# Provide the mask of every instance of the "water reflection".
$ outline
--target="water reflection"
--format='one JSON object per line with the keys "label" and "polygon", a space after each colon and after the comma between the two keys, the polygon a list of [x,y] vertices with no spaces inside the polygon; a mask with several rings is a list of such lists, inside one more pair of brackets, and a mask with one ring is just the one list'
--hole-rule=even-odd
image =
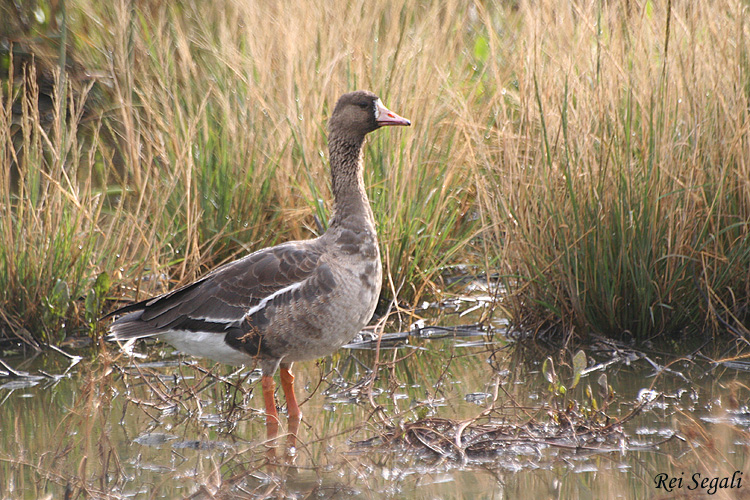
{"label": "water reflection", "polygon": [[[532,343],[510,344],[502,336],[424,328],[426,335],[394,333],[375,351],[366,339],[320,362],[295,365],[303,418],[289,420],[282,405],[277,429],[266,427],[258,372],[247,368],[237,370],[178,356],[169,348],[156,344],[136,346],[136,359],[111,351],[79,351],[82,360],[71,367],[71,359],[54,352],[30,360],[6,358],[0,383],[0,492],[7,498],[34,498],[84,495],[93,498],[522,498],[640,498],[668,494],[654,488],[656,474],[697,473],[721,477],[748,470],[748,393],[743,370],[723,365],[700,366],[692,361],[679,362],[660,372],[649,362],[621,351],[586,349],[592,361],[577,388],[553,398],[541,361],[554,355],[559,378],[570,386],[570,354],[557,354]],[[600,441],[594,433],[586,440],[550,439],[556,424],[562,430],[565,415],[583,414],[604,401],[597,393],[597,379],[604,373],[616,396],[601,424],[619,426]],[[639,404],[638,394],[645,408],[628,420],[617,424]],[[717,490],[716,495],[736,496],[736,490]],[[710,366],[723,370],[703,377]]]}

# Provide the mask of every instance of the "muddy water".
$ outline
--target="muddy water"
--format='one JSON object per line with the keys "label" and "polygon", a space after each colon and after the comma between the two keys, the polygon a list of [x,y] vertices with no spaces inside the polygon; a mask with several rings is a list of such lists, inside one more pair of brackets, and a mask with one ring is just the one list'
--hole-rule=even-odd
{"label": "muddy water", "polygon": [[[435,329],[381,344],[380,352],[365,345],[343,349],[327,360],[296,365],[298,398],[304,414],[295,446],[290,449],[286,436],[267,443],[258,373],[249,369],[236,370],[178,356],[171,348],[155,344],[139,344],[131,358],[110,345],[101,350],[68,351],[82,358],[76,362],[54,351],[33,359],[3,358],[17,374],[0,371],[0,454],[0,498],[104,498],[361,498],[365,499],[664,498],[693,495],[715,498],[745,498],[750,497],[748,365],[741,362],[716,365],[701,361],[680,361],[657,373],[663,357],[647,355],[656,365],[632,352],[593,344],[585,348],[592,368],[566,396],[553,396],[541,368],[543,359],[552,354],[560,380],[570,385],[570,355],[547,351],[532,343],[512,344],[501,334],[502,322],[495,322],[496,333],[490,336],[464,331],[457,337]],[[640,398],[650,401],[637,416],[579,447],[574,441],[512,440],[486,454],[460,457],[428,441],[411,445],[387,439],[413,422],[432,418],[470,419],[486,413],[490,423],[516,425],[532,423],[539,435],[559,433],[551,409],[576,405],[577,413],[593,407],[585,389],[589,385],[600,406],[605,397],[596,390],[604,373],[615,397],[606,412],[612,423],[630,413]],[[467,323],[471,317],[444,313],[427,323],[448,326]],[[370,377],[377,360],[377,379]]]}

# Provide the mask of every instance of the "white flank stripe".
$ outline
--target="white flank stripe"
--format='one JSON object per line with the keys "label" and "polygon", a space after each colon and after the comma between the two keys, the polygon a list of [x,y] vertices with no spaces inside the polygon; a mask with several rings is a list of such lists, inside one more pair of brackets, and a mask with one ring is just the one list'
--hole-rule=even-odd
{"label": "white flank stripe", "polygon": [[292,291],[302,286],[303,282],[297,282],[290,285],[275,292],[261,300],[258,304],[254,306],[247,311],[246,316],[250,316],[262,309],[266,306],[268,302],[275,298],[277,296],[289,291]]}
{"label": "white flank stripe", "polygon": [[218,324],[226,324],[226,328],[236,323],[237,321],[242,319],[242,317],[225,318],[215,317],[207,317],[203,316],[199,317],[192,316],[188,314],[188,316],[191,320],[195,320]]}
{"label": "white flank stripe", "polygon": [[179,330],[175,330],[169,332],[157,335],[159,339],[165,341],[183,353],[199,357],[207,358],[221,363],[233,365],[239,365],[252,364],[253,358],[249,354],[234,348],[227,344],[225,340],[226,335],[222,333],[206,332],[199,332]]}

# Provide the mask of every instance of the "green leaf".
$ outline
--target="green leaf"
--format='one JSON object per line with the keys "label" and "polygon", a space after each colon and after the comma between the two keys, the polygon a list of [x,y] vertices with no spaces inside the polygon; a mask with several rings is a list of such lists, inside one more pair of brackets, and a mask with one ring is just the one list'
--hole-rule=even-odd
{"label": "green leaf", "polygon": [[84,303],[86,319],[91,323],[91,328],[93,332],[98,317],[100,316],[102,299],[108,294],[111,285],[111,281],[108,273],[102,272],[97,277],[92,287],[86,295]]}
{"label": "green leaf", "polygon": [[103,298],[108,292],[111,286],[111,281],[109,276],[107,272],[101,272],[97,277],[94,284],[93,289],[98,299]]}
{"label": "green leaf", "polygon": [[485,63],[489,57],[490,53],[490,48],[488,40],[485,36],[479,36],[475,41],[473,51],[475,59],[481,63]]}
{"label": "green leaf", "polygon": [[98,315],[98,298],[94,289],[91,289],[87,294],[85,298],[85,308],[87,319],[92,320]]}
{"label": "green leaf", "polygon": [[571,389],[575,388],[578,384],[580,380],[581,374],[587,365],[587,359],[585,354],[581,349],[573,356],[573,368],[574,376],[572,384]]}
{"label": "green leaf", "polygon": [[64,311],[68,306],[70,299],[70,294],[68,285],[66,281],[58,279],[48,299],[50,306],[57,311]]}

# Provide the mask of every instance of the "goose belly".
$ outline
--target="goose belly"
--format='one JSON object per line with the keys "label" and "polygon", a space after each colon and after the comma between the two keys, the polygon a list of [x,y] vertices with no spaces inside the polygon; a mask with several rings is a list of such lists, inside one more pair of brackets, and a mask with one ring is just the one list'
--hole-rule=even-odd
{"label": "goose belly", "polygon": [[201,332],[182,330],[176,330],[158,335],[157,338],[168,343],[181,352],[187,354],[199,357],[207,358],[217,362],[238,366],[241,365],[248,365],[253,363],[253,357],[246,353],[232,347],[225,342],[225,334],[213,332]]}
{"label": "goose belly", "polygon": [[370,285],[364,287],[360,280],[361,273],[346,271],[336,273],[337,288],[329,294],[311,303],[309,311],[303,311],[291,319],[288,333],[282,341],[285,345],[283,362],[292,362],[320,358],[328,355],[350,341],[371,319],[378,302],[382,277],[379,266],[372,266],[378,271],[369,276]]}

